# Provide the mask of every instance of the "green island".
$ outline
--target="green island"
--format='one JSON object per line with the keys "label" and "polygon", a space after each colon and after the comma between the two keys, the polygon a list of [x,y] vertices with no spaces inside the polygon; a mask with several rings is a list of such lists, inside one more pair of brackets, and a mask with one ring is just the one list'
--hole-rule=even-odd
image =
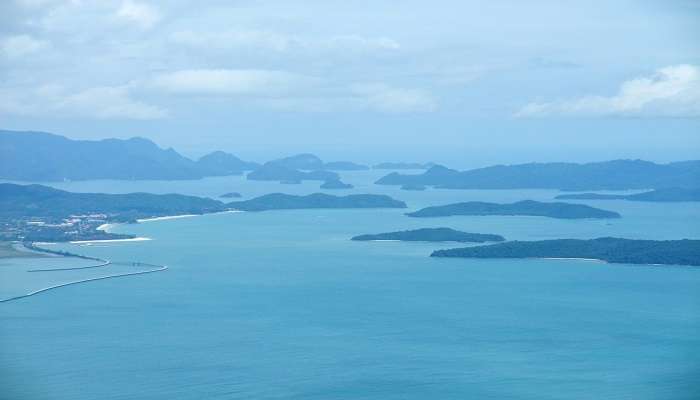
{"label": "green island", "polygon": [[575,239],[561,239],[537,241],[515,241],[490,245],[434,251],[430,257],[485,258],[554,258],[595,259],[612,263],[678,265],[700,266],[700,240],[638,240],[607,237],[587,240]]}
{"label": "green island", "polygon": [[326,181],[322,184],[320,186],[321,189],[351,189],[355,187],[351,184],[348,184],[343,182],[339,179],[333,179],[335,180],[330,180]]}
{"label": "green island", "polygon": [[335,196],[326,194],[318,193],[302,196],[293,195],[278,193],[273,193],[249,200],[229,203],[228,205],[235,209],[245,211],[258,211],[292,209],[310,209],[333,208],[406,208],[406,204],[402,201],[396,200],[388,196],[384,195],[363,194],[343,196]]}
{"label": "green island", "polygon": [[606,218],[621,218],[620,213],[604,210],[581,204],[572,204],[559,202],[549,203],[527,200],[517,202],[505,204],[482,202],[465,202],[424,208],[420,210],[405,214],[412,217],[435,217],[458,216],[487,216],[491,215],[508,216],[539,216],[563,219]]}
{"label": "green island", "polygon": [[495,242],[505,241],[505,238],[499,235],[491,234],[471,233],[459,231],[449,228],[424,228],[420,229],[374,234],[366,234],[353,237],[351,240],[356,241],[372,241],[387,240],[410,241],[441,242],[470,242],[474,243]]}
{"label": "green island", "polygon": [[556,199],[585,200],[624,200],[635,201],[658,202],[691,202],[700,201],[700,188],[669,188],[665,189],[659,189],[627,195],[615,194],[585,193],[565,194],[556,196]]}
{"label": "green island", "polygon": [[300,182],[305,180],[320,181],[339,180],[338,174],[334,172],[325,170],[314,170],[306,172],[297,169],[293,169],[275,162],[268,162],[259,168],[251,172],[247,176],[247,180],[269,181],[292,182]]}
{"label": "green island", "polygon": [[227,192],[229,193],[225,193],[219,196],[221,198],[240,198],[242,197],[240,193],[238,192]]}
{"label": "green island", "polygon": [[405,184],[400,187],[401,190],[412,191],[422,191],[426,190],[426,186],[418,184]]}

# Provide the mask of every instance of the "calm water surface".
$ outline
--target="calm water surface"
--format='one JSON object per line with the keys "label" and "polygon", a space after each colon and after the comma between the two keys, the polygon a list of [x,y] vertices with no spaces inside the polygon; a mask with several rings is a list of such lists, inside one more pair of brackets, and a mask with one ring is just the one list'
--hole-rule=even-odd
{"label": "calm water surface", "polygon": [[[700,206],[694,203],[660,204],[597,200],[588,204],[620,212],[624,218],[610,221],[573,221],[518,217],[466,217],[415,219],[403,216],[404,210],[320,210],[231,213],[118,226],[113,231],[149,237],[151,241],[84,246],[62,245],[53,247],[119,261],[142,261],[170,266],[167,272],[86,283],[0,305],[0,398],[21,399],[635,399],[698,399],[700,364],[700,268],[615,265],[587,261],[430,259],[428,255],[435,249],[456,246],[440,244],[348,241],[352,235],[414,228],[443,226],[474,232],[503,234],[507,239],[586,238],[605,236],[658,239],[700,238]],[[74,191],[183,193],[215,197],[224,192],[240,191],[246,198],[275,191],[304,194],[319,191],[316,182],[299,185],[248,182],[237,176],[184,182],[133,182],[99,181],[62,183],[54,186]],[[514,201],[524,199],[551,200],[556,191],[469,191],[433,190],[413,192],[372,185],[376,172],[343,173],[357,189],[332,193],[385,193],[407,202],[410,209],[464,200]],[[78,264],[82,261],[46,259],[1,261],[0,290],[3,296],[106,273],[100,270],[26,274],[29,266]]]}

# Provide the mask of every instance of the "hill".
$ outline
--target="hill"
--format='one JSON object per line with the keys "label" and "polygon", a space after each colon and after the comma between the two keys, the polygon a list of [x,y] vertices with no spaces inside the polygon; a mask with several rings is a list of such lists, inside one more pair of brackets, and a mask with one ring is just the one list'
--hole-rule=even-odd
{"label": "hill", "polygon": [[429,207],[407,214],[412,217],[434,217],[457,216],[484,216],[491,215],[514,216],[540,216],[564,219],[601,218],[620,218],[620,214],[580,204],[573,204],[557,202],[553,203],[547,203],[528,200],[514,203],[504,204],[481,202],[467,202]]}
{"label": "hill", "polygon": [[277,193],[273,193],[249,200],[230,203],[226,206],[243,211],[259,211],[289,209],[310,209],[333,208],[407,208],[405,203],[384,195],[376,195],[366,194],[342,196],[342,197],[318,193],[305,196],[300,196]]}
{"label": "hill", "polygon": [[411,175],[392,173],[380,178],[376,183],[382,185],[423,185],[454,189],[520,189],[529,188],[575,190],[603,190],[648,189],[674,187],[693,188],[700,180],[700,161],[689,161],[661,164],[639,160],[615,160],[609,161],[583,164],[569,163],[534,163],[514,165],[502,165],[464,171],[459,171],[440,166],[435,166],[421,174]]}

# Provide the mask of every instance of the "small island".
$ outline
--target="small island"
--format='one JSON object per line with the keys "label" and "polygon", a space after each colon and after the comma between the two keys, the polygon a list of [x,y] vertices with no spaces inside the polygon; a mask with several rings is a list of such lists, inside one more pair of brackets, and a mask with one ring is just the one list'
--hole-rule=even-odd
{"label": "small island", "polygon": [[343,196],[335,196],[321,193],[317,193],[304,196],[293,195],[278,193],[274,193],[243,201],[228,203],[227,206],[243,211],[259,211],[293,209],[317,209],[358,208],[406,208],[406,204],[402,201],[396,200],[388,196],[384,195],[363,194]]}
{"label": "small island", "polygon": [[693,202],[700,201],[700,188],[670,188],[666,189],[659,189],[638,193],[626,195],[616,194],[584,193],[567,194],[556,196],[556,199],[585,200],[624,200],[635,201],[658,202]]}
{"label": "small island", "polygon": [[495,242],[500,242],[505,241],[505,238],[499,235],[491,234],[471,233],[459,231],[449,228],[423,228],[421,229],[393,232],[374,234],[366,234],[353,237],[351,240],[356,241],[381,241],[385,240],[398,241],[414,241],[437,242],[470,242],[474,243]]}
{"label": "small island", "polygon": [[428,169],[435,165],[434,163],[430,162],[426,163],[406,162],[384,162],[375,165],[371,168],[378,170],[405,170],[424,169]]}
{"label": "small island", "polygon": [[619,213],[596,208],[580,204],[573,204],[557,202],[553,203],[547,203],[530,200],[525,200],[514,203],[504,204],[481,202],[467,202],[438,206],[429,207],[407,214],[412,217],[435,217],[458,216],[538,216],[565,219],[606,218],[621,218]]}
{"label": "small island", "polygon": [[490,245],[442,250],[438,250],[432,253],[430,257],[489,258],[537,258],[594,259],[612,263],[678,265],[700,266],[700,240],[668,240],[664,241],[650,240],[636,240],[607,237],[587,240],[575,239],[561,239],[537,241],[515,241]]}
{"label": "small island", "polygon": [[402,185],[400,189],[402,190],[411,191],[422,191],[426,190],[426,186],[418,184],[404,184],[406,185]]}
{"label": "small island", "polygon": [[368,166],[348,161],[337,161],[333,162],[328,162],[323,165],[323,169],[334,171],[357,171],[368,170],[369,168]]}
{"label": "small island", "polygon": [[330,180],[326,181],[322,184],[320,186],[321,189],[351,189],[355,187],[351,184],[349,184],[345,183],[338,179],[334,179],[336,180]]}
{"label": "small island", "polygon": [[306,180],[325,181],[339,179],[339,175],[335,172],[323,170],[314,170],[307,172],[294,169],[288,167],[274,162],[268,162],[259,168],[251,172],[247,176],[247,180],[273,181],[288,182],[298,182]]}
{"label": "small island", "polygon": [[240,198],[242,197],[240,193],[236,192],[229,192],[221,195],[218,197],[225,198]]}

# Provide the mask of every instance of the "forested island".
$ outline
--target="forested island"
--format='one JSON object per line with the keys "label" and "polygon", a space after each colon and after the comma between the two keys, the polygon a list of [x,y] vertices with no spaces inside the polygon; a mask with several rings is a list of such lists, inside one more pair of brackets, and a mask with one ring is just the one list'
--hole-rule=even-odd
{"label": "forested island", "polygon": [[236,192],[228,192],[219,196],[219,197],[224,198],[240,198],[242,197],[240,193]]}
{"label": "forested island", "polygon": [[557,195],[555,199],[586,200],[624,200],[635,201],[658,202],[691,202],[700,201],[700,188],[669,188],[665,189],[658,189],[645,192],[626,195],[616,194],[583,193]]}
{"label": "forested island", "polygon": [[353,237],[351,240],[358,241],[369,241],[386,240],[409,241],[444,242],[452,241],[453,242],[471,242],[475,243],[494,242],[500,242],[506,239],[499,235],[491,234],[471,233],[459,231],[449,228],[423,228],[420,229],[374,234],[366,234]]}
{"label": "forested island", "polygon": [[506,204],[482,202],[465,202],[424,208],[420,210],[405,214],[412,217],[435,217],[458,216],[486,216],[490,215],[511,216],[539,216],[564,219],[605,218],[621,218],[619,213],[596,208],[586,205],[557,202],[547,203],[529,200]]}
{"label": "forested island", "polygon": [[351,184],[348,184],[343,182],[339,179],[334,179],[336,180],[330,180],[326,181],[322,184],[320,186],[321,189],[351,189],[355,187]]}
{"label": "forested island", "polygon": [[319,181],[340,180],[339,175],[335,172],[323,170],[303,171],[287,167],[274,162],[268,162],[259,168],[251,172],[247,176],[247,180],[273,181],[288,182],[300,182],[306,180]]}
{"label": "forested island", "polygon": [[402,190],[411,191],[422,191],[426,190],[426,186],[417,184],[404,184],[406,185],[402,185],[400,189]]}
{"label": "forested island", "polygon": [[432,168],[435,164],[431,162],[427,163],[403,162],[384,162],[375,165],[371,168],[379,170],[399,170],[424,169]]}
{"label": "forested island", "polygon": [[441,166],[434,166],[421,174],[408,175],[394,172],[379,179],[376,183],[382,185],[402,185],[411,184],[453,189],[523,189],[527,188],[573,190],[606,190],[651,189],[674,187],[695,188],[700,180],[700,161],[686,161],[661,164],[640,160],[615,160],[582,164],[572,163],[533,163],[514,165],[500,165],[464,171],[459,171]]}
{"label": "forested island", "polygon": [[650,240],[636,240],[607,237],[587,240],[575,239],[561,239],[537,241],[515,241],[490,245],[434,251],[430,257],[489,258],[570,258],[595,259],[613,263],[680,265],[700,266],[700,240],[668,240],[664,241]]}
{"label": "forested island", "polygon": [[403,202],[384,195],[363,194],[343,196],[335,196],[321,193],[317,193],[304,196],[293,195],[278,193],[274,193],[248,200],[230,203],[227,205],[237,210],[248,211],[258,211],[292,209],[311,209],[334,208],[406,208],[406,204]]}

